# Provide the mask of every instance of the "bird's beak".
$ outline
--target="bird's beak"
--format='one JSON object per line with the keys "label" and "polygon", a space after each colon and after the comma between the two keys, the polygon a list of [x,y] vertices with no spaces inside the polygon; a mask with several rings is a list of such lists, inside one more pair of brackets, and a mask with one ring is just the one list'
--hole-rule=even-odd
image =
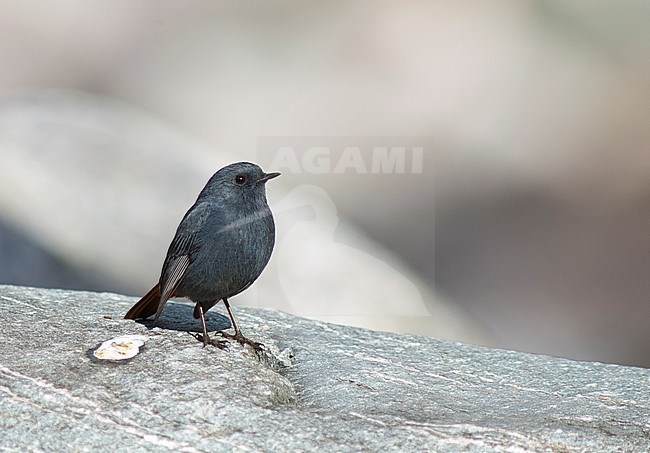
{"label": "bird's beak", "polygon": [[262,177],[256,182],[259,183],[264,183],[271,179],[272,179],[281,175],[282,174],[278,172],[275,172],[271,173],[265,173],[263,177]]}

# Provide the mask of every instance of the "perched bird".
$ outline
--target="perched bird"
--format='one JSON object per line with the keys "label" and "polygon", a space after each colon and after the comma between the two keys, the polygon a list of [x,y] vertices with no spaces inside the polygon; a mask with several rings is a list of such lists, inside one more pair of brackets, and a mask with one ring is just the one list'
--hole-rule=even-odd
{"label": "perched bird", "polygon": [[214,174],[200,193],[195,203],[187,212],[180,223],[165,258],[159,282],[126,313],[125,319],[144,319],[154,314],[157,321],[167,301],[173,297],[186,297],[195,302],[194,318],[201,318],[203,335],[196,335],[206,345],[211,344],[220,348],[226,347],[228,342],[210,339],[207,331],[204,314],[222,299],[232,322],[235,334],[219,333],[223,336],[251,346],[256,349],[261,349],[263,345],[248,339],[240,332],[228,300],[248,288],[259,276],[269,261],[275,243],[275,226],[272,214],[267,203],[265,183],[281,173],[264,173],[259,166],[244,161],[226,166]]}

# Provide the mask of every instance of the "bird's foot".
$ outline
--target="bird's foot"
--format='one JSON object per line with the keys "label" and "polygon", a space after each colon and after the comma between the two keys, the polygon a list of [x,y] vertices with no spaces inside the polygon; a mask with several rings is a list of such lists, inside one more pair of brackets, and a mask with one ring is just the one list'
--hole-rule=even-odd
{"label": "bird's foot", "polygon": [[210,345],[218,348],[222,350],[226,350],[229,346],[229,342],[225,340],[220,340],[212,338],[206,335],[205,337],[201,334],[198,333],[194,335],[197,340],[203,343],[203,347]]}
{"label": "bird's foot", "polygon": [[253,341],[246,337],[238,331],[233,334],[231,334],[221,331],[220,330],[219,334],[225,338],[229,338],[238,342],[242,345],[248,345],[257,352],[262,352],[265,348],[263,344],[258,342]]}

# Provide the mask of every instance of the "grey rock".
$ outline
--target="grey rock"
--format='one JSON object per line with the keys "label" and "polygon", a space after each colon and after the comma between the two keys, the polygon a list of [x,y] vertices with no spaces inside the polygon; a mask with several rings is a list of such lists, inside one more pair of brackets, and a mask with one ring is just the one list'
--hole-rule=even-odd
{"label": "grey rock", "polygon": [[[0,346],[0,446],[10,450],[68,451],[73,450],[185,451],[302,450],[354,451],[365,450],[412,451],[647,451],[650,446],[650,370],[597,363],[583,363],[557,358],[487,348],[409,335],[381,333],[305,319],[269,309],[235,308],[243,331],[269,348],[262,358],[234,343],[227,351],[202,347],[189,333],[199,330],[188,303],[169,303],[157,328],[120,318],[135,299],[113,294],[0,286],[0,308],[3,330]],[[137,356],[121,363],[94,359],[92,351],[106,340],[128,333],[150,337]],[[208,315],[210,331],[229,327],[228,319],[216,311]]]}

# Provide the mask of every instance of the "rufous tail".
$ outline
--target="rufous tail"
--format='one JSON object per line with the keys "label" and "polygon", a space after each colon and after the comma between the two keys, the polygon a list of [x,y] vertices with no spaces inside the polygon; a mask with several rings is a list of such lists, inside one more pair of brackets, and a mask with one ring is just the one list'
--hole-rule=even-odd
{"label": "rufous tail", "polygon": [[157,284],[145,295],[128,311],[124,317],[126,319],[143,319],[155,314],[158,308],[160,301],[161,294],[160,291],[160,285]]}

